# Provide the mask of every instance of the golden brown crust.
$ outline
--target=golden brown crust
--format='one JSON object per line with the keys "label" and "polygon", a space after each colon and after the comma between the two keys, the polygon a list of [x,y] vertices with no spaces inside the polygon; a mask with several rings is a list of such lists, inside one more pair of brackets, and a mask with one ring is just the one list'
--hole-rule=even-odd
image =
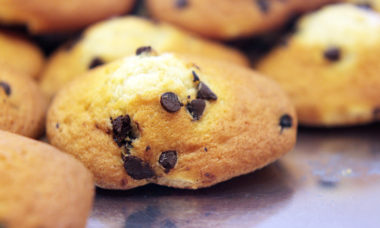
{"label": "golden brown crust", "polygon": [[24,228],[41,227],[85,227],[87,217],[91,209],[92,200],[94,193],[93,180],[90,172],[79,162],[69,155],[65,154],[46,144],[2,131],[0,131],[0,171],[1,175],[0,182],[0,223],[8,228],[26,227]]}
{"label": "golden brown crust", "polygon": [[0,64],[6,65],[6,66],[18,71],[24,75],[32,77],[36,79],[38,78],[44,63],[44,58],[42,53],[37,46],[26,40],[14,34],[4,32],[0,30]]}
{"label": "golden brown crust", "polygon": [[23,135],[29,137],[38,137],[43,133],[45,124],[45,113],[47,106],[46,98],[41,93],[38,86],[32,79],[4,66],[0,64],[0,104],[1,108],[0,115],[0,129]]}
{"label": "golden brown crust", "polygon": [[107,18],[125,13],[131,10],[135,0],[78,0],[74,1],[56,0],[40,1],[42,0],[1,0],[0,17],[1,22],[11,24],[26,24],[32,33],[37,33],[58,32],[75,30],[90,24]]}
{"label": "golden brown crust", "polygon": [[160,52],[174,52],[198,55],[214,58],[246,66],[249,64],[247,58],[240,52],[217,43],[198,38],[164,23],[158,24],[142,18],[134,17],[122,17],[96,24],[87,29],[79,40],[71,47],[65,46],[55,53],[48,62],[41,81],[41,87],[46,94],[51,97],[65,84],[74,78],[86,72],[95,60],[101,63],[109,62],[122,57],[135,54],[136,49],[142,46],[151,46],[156,50]]}
{"label": "golden brown crust", "polygon": [[[247,69],[225,63],[197,57],[180,57],[168,54],[155,57],[132,57],[112,63],[90,72],[74,81],[58,93],[48,113],[47,126],[47,135],[52,144],[77,157],[93,172],[98,186],[113,189],[130,189],[150,182],[180,188],[189,188],[194,189],[210,186],[233,177],[250,172],[276,160],[292,148],[295,142],[297,121],[292,105],[277,85]],[[138,132],[138,138],[132,142],[131,155],[139,158],[149,164],[154,173],[154,177],[137,180],[128,175],[123,167],[121,154],[124,149],[115,143],[112,120],[129,114]],[[207,101],[205,111],[199,120],[194,120],[184,106],[175,113],[166,112],[160,103],[160,97],[163,92],[174,91],[186,106],[195,96],[195,91],[192,87],[193,81],[192,71],[197,71],[201,81],[205,81],[217,96],[217,101]],[[162,152],[174,149],[177,153],[177,164],[167,172],[158,161]],[[293,124],[291,128],[282,129],[278,122],[285,113],[293,117]],[[158,81],[160,85],[155,87],[156,73],[166,69],[165,76]],[[174,66],[181,66],[175,70],[169,70]],[[183,79],[178,85],[176,77]],[[136,82],[140,78],[146,82]],[[192,64],[197,63],[200,70]],[[147,72],[140,76],[138,72]],[[86,91],[79,95],[77,91]],[[136,90],[135,82],[140,89]],[[129,64],[136,69],[130,69]],[[188,100],[187,95],[192,96]]]}
{"label": "golden brown crust", "polygon": [[[257,65],[259,71],[277,81],[289,94],[296,106],[299,122],[304,125],[319,126],[342,126],[369,123],[379,119],[380,109],[380,83],[379,78],[380,66],[378,62],[380,55],[380,17],[376,14],[347,5],[326,7],[326,8],[300,21],[301,27],[296,35],[290,39],[286,46],[276,48]],[[336,48],[339,55],[336,60],[325,57],[327,50]]]}
{"label": "golden brown crust", "polygon": [[230,39],[249,36],[260,33],[272,30],[282,25],[295,14],[301,12],[309,11],[327,3],[336,2],[337,0],[238,0],[230,1],[210,0],[206,1],[202,0],[147,0],[147,7],[154,18],[172,23],[193,32],[208,37],[219,39]]}

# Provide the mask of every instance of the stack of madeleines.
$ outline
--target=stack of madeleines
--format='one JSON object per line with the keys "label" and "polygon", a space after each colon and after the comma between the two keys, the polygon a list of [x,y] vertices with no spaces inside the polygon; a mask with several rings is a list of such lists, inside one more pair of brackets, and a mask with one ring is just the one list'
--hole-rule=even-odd
{"label": "stack of madeleines", "polygon": [[[92,205],[95,185],[102,188],[125,190],[152,183],[178,188],[196,189],[206,187],[261,168],[275,161],[293,148],[296,140],[297,125],[324,127],[348,126],[370,123],[380,119],[380,15],[375,11],[380,9],[380,0],[362,0],[259,0],[211,1],[191,0],[145,0],[144,8],[150,18],[127,15],[137,3],[132,0],[91,1],[87,0],[70,1],[2,0],[0,9],[0,43],[0,227],[84,227]],[[295,25],[295,32],[254,63],[241,51],[222,42],[261,35],[280,29],[295,16],[300,16]],[[31,38],[73,33],[80,30],[77,36],[69,39],[46,58],[40,48],[22,34],[9,31],[14,26],[23,27]],[[50,145],[38,140],[45,135]]]}

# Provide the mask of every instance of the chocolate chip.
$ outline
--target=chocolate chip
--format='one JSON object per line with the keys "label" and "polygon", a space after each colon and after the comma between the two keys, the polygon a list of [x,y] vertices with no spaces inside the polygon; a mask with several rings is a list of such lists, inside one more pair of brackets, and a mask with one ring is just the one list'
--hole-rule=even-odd
{"label": "chocolate chip", "polygon": [[192,70],[193,78],[193,82],[195,82],[200,81],[199,77],[194,70],[193,72]]}
{"label": "chocolate chip", "polygon": [[8,97],[9,96],[10,96],[12,91],[10,85],[8,83],[1,81],[0,82],[0,88],[2,88]]}
{"label": "chocolate chip", "polygon": [[167,173],[172,169],[175,167],[177,160],[177,152],[172,150],[168,151],[162,152],[159,158],[159,163],[161,166],[165,168],[165,172]]}
{"label": "chocolate chip", "polygon": [[151,178],[155,176],[155,174],[153,170],[148,163],[145,162],[141,159],[135,156],[127,156],[124,160],[124,167],[128,175],[132,177],[134,179],[139,180],[149,178]]}
{"label": "chocolate chip", "polygon": [[182,9],[188,6],[188,1],[186,0],[176,0],[175,2],[175,6],[180,9]]}
{"label": "chocolate chip", "polygon": [[170,113],[174,113],[180,110],[181,107],[181,103],[178,98],[176,94],[172,92],[167,92],[163,94],[162,93],[160,101],[161,105],[166,111]]}
{"label": "chocolate chip", "polygon": [[105,62],[99,57],[97,57],[93,59],[88,67],[90,69],[92,69],[99,66],[103,65]]}
{"label": "chocolate chip", "polygon": [[134,139],[136,138],[136,134],[133,131],[133,129],[131,125],[131,120],[128,114],[124,116],[120,116],[113,120],[111,117],[111,121],[113,133],[113,138],[116,143],[120,147],[128,143],[131,144],[132,141],[126,139],[128,138],[133,140]]}
{"label": "chocolate chip", "polygon": [[206,153],[208,151],[207,147],[205,147],[204,150]]}
{"label": "chocolate chip", "polygon": [[147,153],[150,149],[151,151],[151,147],[148,145],[145,150]]}
{"label": "chocolate chip", "polygon": [[200,82],[198,86],[197,98],[199,99],[212,100],[217,100],[217,98],[216,94],[214,94],[208,86],[202,82]]}
{"label": "chocolate chip", "polygon": [[60,126],[59,122],[58,124],[57,122],[55,127],[58,129]]}
{"label": "chocolate chip", "polygon": [[329,48],[325,50],[324,55],[324,57],[330,61],[335,62],[335,61],[339,61],[341,57],[341,50],[339,48],[335,47],[329,47]]}
{"label": "chocolate chip", "polygon": [[192,116],[194,120],[199,120],[201,117],[205,109],[206,105],[205,101],[202,99],[194,99],[196,100],[192,100],[189,104],[188,102],[187,106],[186,106],[188,110]]}
{"label": "chocolate chip", "polygon": [[132,148],[134,148],[132,144],[132,140],[125,140],[126,142],[125,146],[128,150]]}
{"label": "chocolate chip", "polygon": [[270,8],[269,2],[266,0],[254,0],[261,11],[261,12],[266,13],[268,13]]}
{"label": "chocolate chip", "polygon": [[282,117],[281,115],[280,121],[279,123],[282,129],[285,128],[291,128],[292,126],[292,117],[290,115],[286,114],[285,113]]}
{"label": "chocolate chip", "polygon": [[136,55],[139,55],[143,53],[148,53],[152,52],[152,47],[150,46],[145,46],[138,48],[136,51]]}

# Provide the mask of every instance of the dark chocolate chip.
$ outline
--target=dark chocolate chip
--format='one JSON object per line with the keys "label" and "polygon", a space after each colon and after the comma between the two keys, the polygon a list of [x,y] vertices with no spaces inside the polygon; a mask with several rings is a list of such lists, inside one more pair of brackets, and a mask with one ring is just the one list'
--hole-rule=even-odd
{"label": "dark chocolate chip", "polygon": [[186,8],[188,5],[188,1],[186,0],[175,0],[175,6],[180,9]]}
{"label": "dark chocolate chip", "polygon": [[132,140],[126,140],[125,139],[126,143],[125,147],[128,149],[134,148],[132,144]]}
{"label": "dark chocolate chip", "polygon": [[204,150],[206,153],[208,151],[207,147],[205,147]]}
{"label": "dark chocolate chip", "polygon": [[270,8],[270,6],[268,0],[254,0],[259,8],[261,12],[266,13],[268,13]]}
{"label": "dark chocolate chip", "polygon": [[133,139],[137,138],[135,133],[134,135],[133,129],[131,125],[131,120],[128,114],[124,116],[120,116],[115,119],[111,119],[112,128],[113,132],[113,138],[116,143],[120,147],[126,144],[129,142],[131,143],[130,139],[128,142],[126,138]]}
{"label": "dark chocolate chip", "polygon": [[191,99],[191,96],[189,95],[188,94],[187,99]]}
{"label": "dark chocolate chip", "polygon": [[217,98],[216,94],[212,92],[210,88],[205,84],[202,82],[200,82],[198,86],[197,98],[199,99],[212,100],[217,100]]}
{"label": "dark chocolate chip", "polygon": [[150,53],[152,51],[152,47],[150,46],[145,46],[138,48],[136,51],[136,55],[139,55],[143,53]]}
{"label": "dark chocolate chip", "polygon": [[291,128],[292,126],[292,117],[290,115],[286,114],[282,115],[284,116],[281,116],[279,124],[283,130],[283,128]]}
{"label": "dark chocolate chip", "polygon": [[200,81],[199,77],[194,70],[193,72],[192,70],[193,78],[193,82],[195,82]]}
{"label": "dark chocolate chip", "polygon": [[206,106],[206,102],[202,99],[194,99],[196,100],[192,100],[189,104],[188,102],[187,106],[186,106],[188,110],[192,116],[194,120],[199,120],[201,117],[204,111]]}
{"label": "dark chocolate chip", "polygon": [[160,99],[161,106],[168,112],[170,113],[174,113],[180,110],[181,106],[181,103],[178,98],[176,94],[172,92],[167,92],[163,94],[162,95]]}
{"label": "dark chocolate chip", "polygon": [[0,88],[2,88],[5,92],[7,96],[10,96],[12,91],[10,85],[8,83],[1,81],[0,82]]}
{"label": "dark chocolate chip", "polygon": [[145,150],[146,152],[152,149],[151,148],[149,145],[148,145]]}
{"label": "dark chocolate chip", "polygon": [[88,67],[90,69],[92,69],[99,66],[103,65],[105,62],[99,57],[95,57],[91,62]]}
{"label": "dark chocolate chip", "polygon": [[329,48],[325,50],[324,55],[325,58],[332,62],[335,62],[340,60],[341,56],[341,50],[337,47],[329,47]]}
{"label": "dark chocolate chip", "polygon": [[139,180],[149,178],[151,178],[155,176],[155,174],[153,170],[148,163],[145,162],[141,159],[135,156],[127,156],[124,160],[124,167],[128,175],[132,177],[134,179]]}
{"label": "dark chocolate chip", "polygon": [[57,129],[61,126],[60,125],[59,123],[56,123],[56,127]]}
{"label": "dark chocolate chip", "polygon": [[159,164],[163,167],[165,168],[165,172],[167,173],[172,169],[175,167],[177,160],[177,152],[175,151],[170,151],[172,150],[168,151],[162,152],[159,158]]}

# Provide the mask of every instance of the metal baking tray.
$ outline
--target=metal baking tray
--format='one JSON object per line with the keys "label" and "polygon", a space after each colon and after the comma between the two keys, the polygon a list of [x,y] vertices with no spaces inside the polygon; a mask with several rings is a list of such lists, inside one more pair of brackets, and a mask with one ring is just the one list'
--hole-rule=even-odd
{"label": "metal baking tray", "polygon": [[299,129],[297,146],[293,150],[277,162],[253,173],[236,178],[209,188],[197,190],[180,190],[154,185],[150,185],[127,191],[110,191],[98,189],[92,213],[88,221],[87,228],[109,227],[113,228],[126,227],[163,227],[167,228],[180,227],[300,227],[363,227],[367,228],[380,226],[380,123],[369,126],[352,128],[330,129]]}

